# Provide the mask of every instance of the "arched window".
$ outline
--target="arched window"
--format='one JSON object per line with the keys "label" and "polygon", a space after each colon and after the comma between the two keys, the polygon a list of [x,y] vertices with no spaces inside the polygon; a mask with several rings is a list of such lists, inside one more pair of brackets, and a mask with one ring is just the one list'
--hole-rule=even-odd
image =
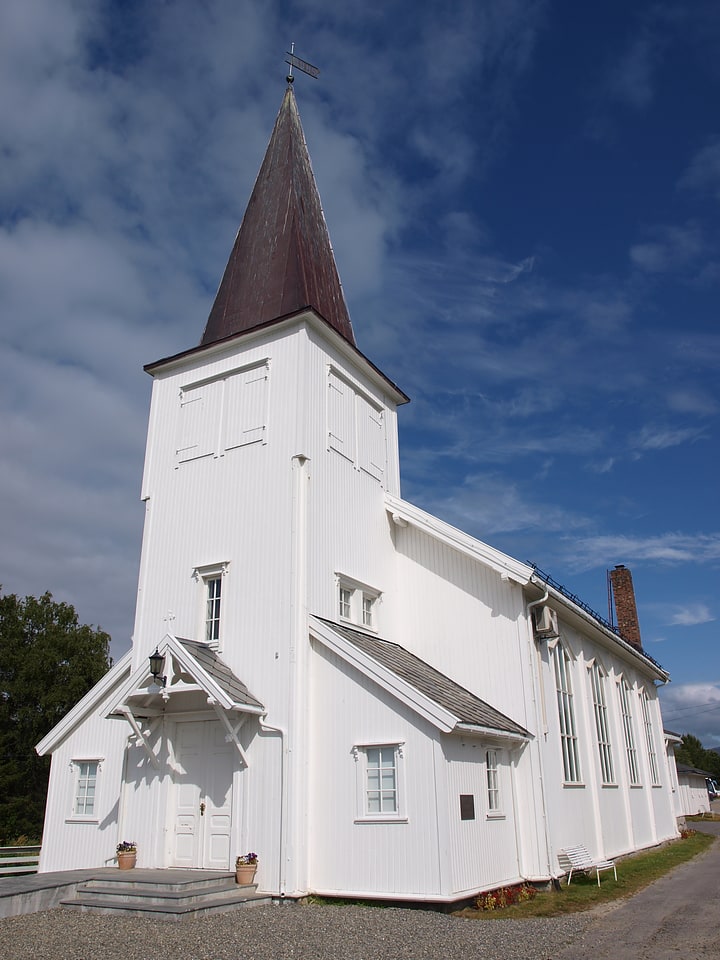
{"label": "arched window", "polygon": [[596,730],[602,781],[607,784],[615,782],[612,748],[608,720],[605,688],[606,676],[597,661],[591,666],[590,673]]}
{"label": "arched window", "polygon": [[640,691],[640,700],[642,709],[644,726],[645,730],[649,764],[651,777],[651,783],[655,786],[660,785],[659,771],[653,729],[650,700],[645,690]]}
{"label": "arched window", "polygon": [[570,669],[571,661],[569,654],[561,643],[557,643],[552,651],[552,655],[557,697],[564,775],[564,781],[571,783],[581,782],[573,697]]}
{"label": "arched window", "polygon": [[636,750],[634,738],[633,723],[631,703],[631,692],[626,680],[622,679],[619,685],[619,693],[627,760],[630,785],[639,785],[640,781],[639,776]]}

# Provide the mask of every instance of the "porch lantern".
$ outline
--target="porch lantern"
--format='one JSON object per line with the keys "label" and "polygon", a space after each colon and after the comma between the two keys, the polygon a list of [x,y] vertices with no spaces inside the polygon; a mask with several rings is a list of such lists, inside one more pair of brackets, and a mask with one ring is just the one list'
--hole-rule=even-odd
{"label": "porch lantern", "polygon": [[165,659],[164,655],[160,654],[157,646],[155,652],[149,657],[150,671],[154,681],[165,688],[167,679],[162,673],[164,667]]}

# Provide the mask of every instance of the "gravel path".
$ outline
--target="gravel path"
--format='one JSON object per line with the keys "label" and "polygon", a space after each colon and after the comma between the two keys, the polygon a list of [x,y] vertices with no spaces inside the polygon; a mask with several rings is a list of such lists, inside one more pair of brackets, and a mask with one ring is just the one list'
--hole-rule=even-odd
{"label": "gravel path", "polygon": [[509,920],[469,920],[423,910],[353,906],[262,906],[203,919],[170,922],[76,913],[60,909],[0,920],[0,948],[4,960],[160,960],[477,960],[548,960],[579,938],[589,923],[589,916],[580,914],[555,919]]}

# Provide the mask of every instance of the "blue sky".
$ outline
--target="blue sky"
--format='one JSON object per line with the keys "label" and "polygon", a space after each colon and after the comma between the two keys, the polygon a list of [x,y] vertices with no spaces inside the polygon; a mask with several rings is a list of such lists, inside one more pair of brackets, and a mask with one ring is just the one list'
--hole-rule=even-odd
{"label": "blue sky", "polygon": [[0,33],[0,437],[1,582],[5,590],[34,595],[48,589],[112,633],[115,657],[129,647],[142,523],[139,494],[150,385],[141,365],[197,344],[284,92],[284,52],[293,40],[298,54],[322,68],[319,80],[298,76],[296,94],[359,347],[414,399],[401,413],[403,496],[521,560],[534,562],[606,616],[606,569],[623,562],[633,571],[644,645],[674,678],[662,694],[666,726],[720,744],[718,445],[720,338],[717,309],[720,280],[720,12],[712,1],[583,4],[532,0],[344,4],[329,0],[171,0],[151,4],[102,0],[5,0]]}

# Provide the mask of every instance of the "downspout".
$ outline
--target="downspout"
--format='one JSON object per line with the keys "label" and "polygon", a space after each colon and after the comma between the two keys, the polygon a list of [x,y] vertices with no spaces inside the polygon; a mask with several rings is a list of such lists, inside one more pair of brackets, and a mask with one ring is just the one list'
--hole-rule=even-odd
{"label": "downspout", "polygon": [[291,543],[291,618],[289,627],[287,719],[284,784],[284,812],[283,842],[285,858],[281,873],[283,896],[287,893],[286,884],[289,880],[293,892],[306,887],[306,840],[305,819],[307,815],[307,787],[305,777],[308,743],[306,726],[308,650],[307,588],[308,511],[309,457],[303,454],[292,456],[293,488]]}
{"label": "downspout", "polygon": [[[548,875],[555,880],[555,871],[551,864],[551,844],[547,813],[547,802],[544,777],[543,750],[538,737],[538,759],[541,802],[547,869]],[[529,639],[529,649],[534,652],[537,666],[537,670],[533,671],[537,678],[537,683],[542,695],[542,672],[541,668],[542,662],[539,649],[535,645],[532,633],[532,609],[545,603],[549,596],[549,591],[546,585],[544,596],[527,604]],[[533,693],[535,707],[536,721],[538,732],[542,732],[544,742],[547,734],[542,717],[539,710],[538,697]],[[531,651],[531,661],[533,655]]]}
{"label": "downspout", "polygon": [[281,801],[281,809],[279,843],[279,850],[278,895],[281,900],[286,897],[285,858],[286,824],[288,811],[287,794],[285,783],[285,775],[287,744],[286,731],[282,727],[266,723],[264,716],[258,718],[260,729],[265,732],[280,734],[281,742],[280,791]]}

